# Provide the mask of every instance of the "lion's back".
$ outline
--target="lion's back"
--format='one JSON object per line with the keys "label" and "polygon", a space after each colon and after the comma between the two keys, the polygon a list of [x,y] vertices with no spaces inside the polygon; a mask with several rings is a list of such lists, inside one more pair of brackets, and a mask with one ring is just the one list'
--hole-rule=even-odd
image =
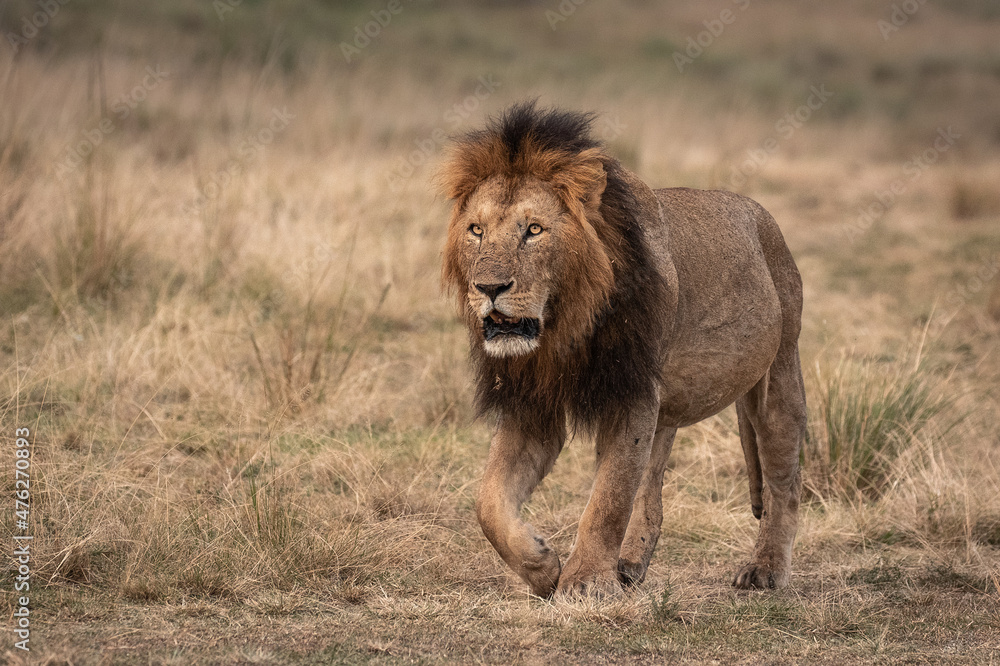
{"label": "lion's back", "polygon": [[677,271],[680,290],[679,307],[686,309],[690,315],[703,316],[725,304],[742,309],[771,303],[775,293],[758,223],[770,217],[762,207],[752,200],[732,192],[683,188],[667,188],[654,191],[662,206],[663,223],[666,228],[666,247],[654,248],[654,252],[667,252]]}

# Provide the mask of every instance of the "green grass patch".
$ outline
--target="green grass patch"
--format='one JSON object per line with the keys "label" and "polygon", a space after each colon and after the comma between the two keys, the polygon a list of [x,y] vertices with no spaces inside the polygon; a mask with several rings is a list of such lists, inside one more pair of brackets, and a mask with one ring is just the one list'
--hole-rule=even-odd
{"label": "green grass patch", "polygon": [[[954,400],[942,381],[923,364],[899,360],[880,362],[870,359],[858,361],[845,358],[831,371],[818,374],[818,412],[809,430],[804,455],[808,474],[807,488],[822,496],[836,496],[847,499],[879,499],[893,482],[896,463],[906,454],[913,452],[920,437],[936,417],[952,410]],[[960,419],[951,412],[940,430],[946,431],[957,424]]]}

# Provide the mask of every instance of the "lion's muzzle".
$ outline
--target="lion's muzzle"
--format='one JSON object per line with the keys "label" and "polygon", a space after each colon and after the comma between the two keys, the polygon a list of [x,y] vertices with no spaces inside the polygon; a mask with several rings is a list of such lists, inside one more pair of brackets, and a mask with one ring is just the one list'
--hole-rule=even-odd
{"label": "lion's muzzle", "polygon": [[488,316],[483,319],[483,333],[486,341],[491,341],[495,338],[502,335],[515,335],[531,340],[537,338],[540,332],[540,324],[538,319],[530,318],[516,318],[505,315],[494,309]]}

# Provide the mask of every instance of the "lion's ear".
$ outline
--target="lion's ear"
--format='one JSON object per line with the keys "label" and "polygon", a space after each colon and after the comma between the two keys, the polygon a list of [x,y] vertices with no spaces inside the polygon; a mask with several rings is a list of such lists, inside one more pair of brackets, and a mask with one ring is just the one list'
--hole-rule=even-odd
{"label": "lion's ear", "polygon": [[467,138],[458,141],[450,147],[438,171],[435,179],[438,186],[449,199],[460,201],[469,195],[489,175],[502,172],[506,163],[502,143],[497,139],[488,139]]}
{"label": "lion's ear", "polygon": [[471,160],[465,159],[463,155],[457,151],[452,151],[439,168],[434,179],[438,188],[448,199],[457,201],[465,198],[475,187],[480,176]]}
{"label": "lion's ear", "polygon": [[601,204],[602,197],[607,185],[607,175],[602,162],[598,160],[597,168],[599,173],[592,183],[589,191],[588,198],[583,202],[588,209],[598,209]]}
{"label": "lion's ear", "polygon": [[578,202],[589,209],[599,207],[602,196],[607,183],[607,176],[601,158],[602,154],[600,150],[595,148],[584,151],[575,156],[571,162],[562,166],[552,177],[551,182],[556,189],[561,191],[569,201]]}

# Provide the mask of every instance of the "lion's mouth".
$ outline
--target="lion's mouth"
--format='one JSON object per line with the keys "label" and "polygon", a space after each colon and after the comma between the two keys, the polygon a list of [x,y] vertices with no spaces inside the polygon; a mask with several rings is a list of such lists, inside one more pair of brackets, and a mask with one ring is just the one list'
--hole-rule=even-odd
{"label": "lion's mouth", "polygon": [[485,340],[490,341],[500,335],[517,335],[529,339],[535,339],[539,334],[540,328],[538,319],[509,317],[494,309],[488,316],[483,319],[483,331]]}

